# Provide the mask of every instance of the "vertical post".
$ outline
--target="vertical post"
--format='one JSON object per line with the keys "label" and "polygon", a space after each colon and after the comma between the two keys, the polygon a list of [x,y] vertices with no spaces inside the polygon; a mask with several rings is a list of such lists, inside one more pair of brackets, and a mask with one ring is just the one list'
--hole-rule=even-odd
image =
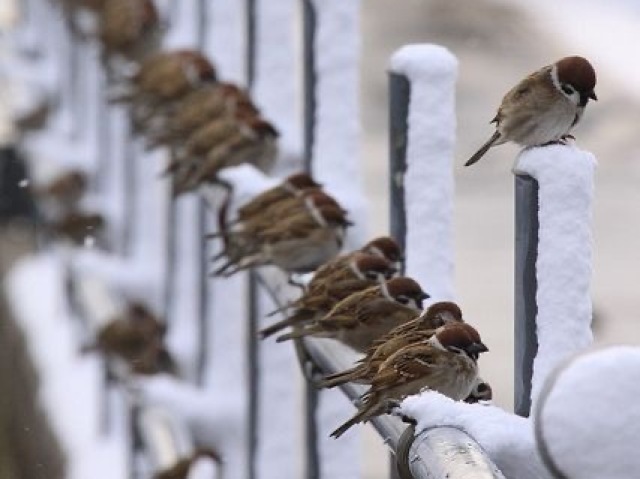
{"label": "vertical post", "polygon": [[[198,202],[197,213],[198,233],[200,240],[199,285],[200,284],[198,311],[199,320],[198,353],[196,360],[196,384],[203,387],[205,374],[205,370],[208,354],[208,341],[209,335],[208,320],[209,312],[207,296],[209,291],[208,284],[209,279],[206,266],[208,261],[208,242],[206,238],[207,220],[207,206],[204,198],[199,198]],[[207,0],[198,0],[197,34],[196,35],[198,47],[204,52],[205,46],[207,32],[208,4]]]}
{"label": "vertical post", "polygon": [[[248,457],[248,479],[256,479],[256,462],[258,434],[259,382],[259,372],[258,361],[260,344],[257,339],[258,329],[258,313],[259,315],[257,278],[255,271],[250,271],[247,277],[248,283],[248,300],[247,337],[249,393],[248,394],[248,445],[247,449]],[[246,0],[246,77],[246,82],[249,90],[253,86],[255,77],[256,29],[256,0]]]}
{"label": "vertical post", "polygon": [[316,107],[315,88],[316,82],[315,59],[315,50],[314,46],[316,33],[316,15],[314,7],[311,0],[302,0],[303,4],[303,49],[304,113],[304,168],[307,173],[312,173],[312,157],[314,138]]}
{"label": "vertical post", "polygon": [[[316,73],[315,62],[316,14],[314,6],[311,0],[302,0],[303,16],[303,57],[302,62],[303,68],[304,120],[303,139],[304,143],[303,158],[304,172],[313,173],[313,151],[315,134],[316,114]],[[319,432],[316,420],[316,415],[319,401],[318,390],[307,380],[304,385],[305,411],[305,438],[306,448],[305,452],[306,474],[307,479],[318,479],[320,475],[320,468],[318,442],[318,436]]]}
{"label": "vertical post", "polygon": [[406,216],[404,182],[404,177],[407,170],[407,162],[406,158],[408,137],[408,124],[409,102],[411,89],[409,80],[403,75],[392,72],[389,76],[389,110],[390,114],[389,123],[390,184],[390,234],[400,245],[402,252],[406,251]]}
{"label": "vertical post", "polygon": [[536,180],[528,176],[522,175],[515,175],[515,295],[514,356],[514,409],[516,414],[525,417],[529,416],[531,405],[531,395],[533,363],[537,351],[536,322],[537,311],[536,294],[537,290],[536,265],[538,250],[538,233],[539,229],[538,210],[538,184]]}

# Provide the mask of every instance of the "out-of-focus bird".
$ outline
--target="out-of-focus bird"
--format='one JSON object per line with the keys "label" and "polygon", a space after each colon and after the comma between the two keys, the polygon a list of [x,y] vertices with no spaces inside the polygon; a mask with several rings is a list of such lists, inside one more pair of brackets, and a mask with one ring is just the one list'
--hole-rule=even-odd
{"label": "out-of-focus bird", "polygon": [[352,224],[347,218],[345,212],[341,207],[329,206],[313,207],[310,212],[305,211],[277,223],[266,230],[260,232],[244,247],[250,254],[243,254],[240,259],[234,258],[214,273],[228,276],[240,270],[263,265],[273,265],[290,274],[295,273],[306,273],[314,270],[319,266],[337,255],[342,247],[346,228]]}
{"label": "out-of-focus bird", "polygon": [[[314,276],[303,295],[289,306],[295,308],[295,312],[284,319],[275,323],[260,331],[260,335],[263,339],[289,326],[303,325],[327,313],[336,304],[347,297],[353,294],[390,279],[398,270],[387,260],[381,257],[359,252],[348,254],[349,261],[341,261],[342,268],[331,268],[331,273]],[[317,272],[322,272],[322,266]]]}
{"label": "out-of-focus bird", "polygon": [[303,328],[278,337],[277,342],[306,336],[329,337],[338,340],[358,351],[365,352],[375,341],[389,332],[395,327],[416,318],[421,310],[423,300],[429,297],[414,279],[404,277],[395,277],[380,285],[371,287],[349,296],[334,306],[328,314],[314,323]]}
{"label": "out-of-focus bird", "polygon": [[333,432],[331,436],[337,438],[355,424],[367,421],[376,416],[387,413],[406,397],[429,389],[459,401],[467,398],[474,388],[478,375],[477,359],[480,353],[488,351],[476,330],[467,323],[452,323],[442,327],[425,342],[412,344],[397,351],[382,363],[371,383],[371,387],[361,398],[361,403],[356,414]]}
{"label": "out-of-focus bird", "polygon": [[564,141],[569,136],[572,129],[580,120],[589,99],[598,100],[594,90],[596,83],[596,73],[589,61],[580,56],[569,56],[562,59],[551,65],[546,66],[526,77],[506,94],[492,123],[496,123],[496,131],[492,136],[464,165],[469,166],[475,163],[492,147],[508,142],[513,142],[526,147]]}
{"label": "out-of-focus bird", "polygon": [[444,325],[463,321],[460,308],[454,302],[438,302],[433,304],[422,314],[417,318],[394,328],[387,334],[376,340],[366,352],[365,357],[359,360],[353,368],[327,376],[316,384],[319,387],[330,388],[350,382],[361,384],[370,384],[382,363],[387,360],[390,356],[402,348],[416,343],[428,340],[437,330]]}
{"label": "out-of-focus bird", "polygon": [[474,386],[470,394],[465,400],[466,403],[477,403],[481,402],[486,403],[490,403],[493,398],[493,392],[491,387],[489,383],[484,380],[480,377],[478,377]]}

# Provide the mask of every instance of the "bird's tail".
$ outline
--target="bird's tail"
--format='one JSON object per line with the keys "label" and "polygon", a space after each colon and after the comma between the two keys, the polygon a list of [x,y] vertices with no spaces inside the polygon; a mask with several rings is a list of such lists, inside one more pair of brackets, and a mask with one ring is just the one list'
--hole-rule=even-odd
{"label": "bird's tail", "polygon": [[264,339],[276,333],[289,326],[299,324],[313,318],[313,314],[308,311],[302,310],[286,318],[276,322],[259,331],[260,339]]}
{"label": "bird's tail", "polygon": [[329,375],[320,380],[315,383],[318,388],[332,388],[352,381],[356,378],[354,376],[357,371],[358,367],[354,367],[344,371],[340,372]]}
{"label": "bird's tail", "polygon": [[468,166],[472,165],[481,159],[484,154],[495,144],[495,142],[499,140],[501,136],[497,130],[492,136],[473,156],[466,162],[464,166]]}
{"label": "bird's tail", "polygon": [[356,424],[366,421],[377,414],[377,410],[378,408],[376,404],[375,398],[372,397],[365,401],[361,407],[355,415],[331,433],[330,436],[336,439],[345,433],[349,429]]}
{"label": "bird's tail", "polygon": [[276,342],[280,343],[291,339],[295,339],[304,337],[311,333],[306,328],[302,328],[282,335],[277,338]]}

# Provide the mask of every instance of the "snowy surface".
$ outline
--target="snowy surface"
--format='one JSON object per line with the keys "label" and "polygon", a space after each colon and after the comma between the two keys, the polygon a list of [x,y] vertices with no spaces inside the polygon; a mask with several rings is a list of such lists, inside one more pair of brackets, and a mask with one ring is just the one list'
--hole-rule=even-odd
{"label": "snowy surface", "polygon": [[[347,250],[361,247],[367,236],[367,225],[363,223],[368,216],[367,206],[363,191],[359,146],[360,133],[359,82],[360,31],[359,26],[361,2],[356,0],[345,2],[341,0],[311,0],[316,13],[315,70],[317,77],[315,96],[317,105],[312,156],[312,169],[314,176],[349,212],[349,217],[357,224],[349,229],[345,246]],[[323,478],[344,479],[359,477],[360,473],[360,434],[356,432],[335,441],[322,431],[319,438],[319,448],[323,463],[321,474]],[[335,417],[349,417],[353,412],[353,408],[346,399],[332,391],[321,391],[319,401],[319,406],[316,418],[319,425],[335,424]]]}
{"label": "snowy surface", "polygon": [[439,426],[452,426],[462,429],[477,441],[507,478],[528,479],[546,479],[551,477],[546,471],[536,451],[534,432],[530,420],[514,415],[494,406],[456,402],[438,393],[426,392],[419,395],[409,397],[402,403],[402,412],[417,419],[418,423],[416,429],[417,434],[426,429]]}
{"label": "snowy surface", "polygon": [[576,357],[559,373],[548,396],[546,396],[536,419],[539,423],[539,439],[545,444],[553,462],[565,477],[585,479],[607,478],[612,479],[625,479],[636,476],[640,466],[640,439],[637,433],[637,426],[640,422],[640,405],[637,400],[640,390],[640,347],[616,346]]}
{"label": "snowy surface", "polygon": [[552,146],[526,149],[518,158],[515,171],[520,174],[528,174],[539,182],[539,240],[536,270],[538,289],[536,299],[538,308],[537,319],[538,351],[534,363],[532,383],[532,401],[534,405],[546,378],[557,365],[568,357],[590,345],[593,338],[591,329],[592,309],[590,285],[592,273],[592,206],[596,160],[592,155],[573,146]]}
{"label": "snowy surface", "polygon": [[[74,332],[74,320],[66,303],[64,269],[59,259],[52,255],[42,255],[25,259],[19,263],[6,279],[5,288],[12,308],[27,339],[26,343],[40,379],[38,400],[60,442],[67,461],[67,475],[68,479],[105,478],[122,478],[127,476],[128,443],[125,416],[120,413],[112,416],[112,423],[108,435],[100,435],[100,421],[104,390],[101,383],[103,375],[102,366],[95,355],[80,356],[78,347],[79,341]],[[38,287],[38,301],[33,301],[34,285]]]}
{"label": "snowy surface", "polygon": [[280,134],[278,139],[279,155],[274,172],[280,176],[302,169],[302,135],[299,111],[301,107],[298,87],[299,61],[297,46],[296,16],[298,4],[297,0],[257,0],[255,4],[256,14],[255,76],[252,86],[252,97],[266,119],[274,123]]}
{"label": "snowy surface", "polygon": [[404,178],[407,227],[406,243],[407,275],[415,278],[432,297],[441,300],[454,299],[453,271],[454,267],[454,248],[452,219],[454,187],[453,176],[453,154],[455,138],[455,85],[458,67],[456,58],[445,48],[434,45],[407,45],[397,51],[391,59],[391,70],[408,78],[411,85],[408,124],[407,171]]}

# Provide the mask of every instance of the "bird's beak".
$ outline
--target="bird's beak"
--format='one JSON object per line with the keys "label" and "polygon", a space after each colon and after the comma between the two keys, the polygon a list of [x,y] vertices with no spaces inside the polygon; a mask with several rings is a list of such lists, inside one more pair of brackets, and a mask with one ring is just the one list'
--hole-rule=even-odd
{"label": "bird's beak", "polygon": [[430,298],[430,295],[428,293],[424,292],[422,292],[420,298],[423,300]]}
{"label": "bird's beak", "polygon": [[477,343],[473,343],[469,348],[469,352],[473,354],[477,354],[485,352],[488,352],[489,350],[485,344],[481,342]]}
{"label": "bird's beak", "polygon": [[594,91],[593,90],[589,93],[588,98],[589,98],[595,101],[599,100],[598,99]]}

